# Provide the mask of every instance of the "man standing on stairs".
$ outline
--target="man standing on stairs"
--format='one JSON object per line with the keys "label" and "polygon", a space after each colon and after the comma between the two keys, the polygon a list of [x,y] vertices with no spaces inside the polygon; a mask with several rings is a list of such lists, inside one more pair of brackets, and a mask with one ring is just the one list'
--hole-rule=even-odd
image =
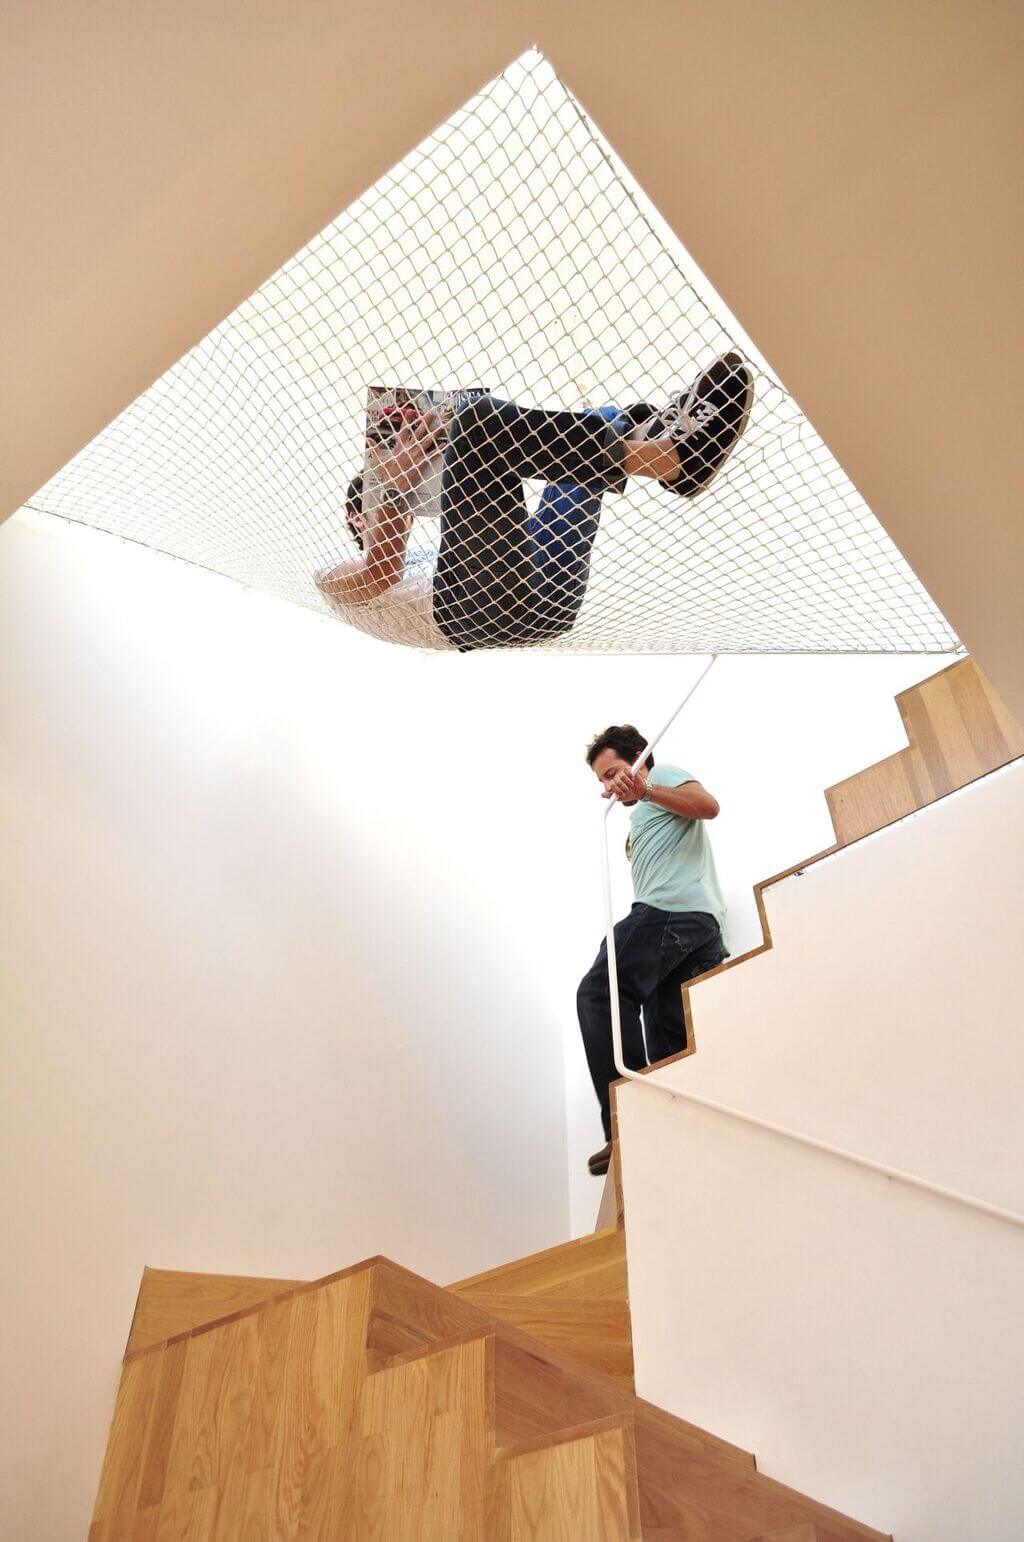
{"label": "man standing on stairs", "polygon": [[[610,727],[595,737],[586,751],[586,760],[602,785],[604,798],[616,797],[631,810],[628,845],[635,896],[629,915],[614,926],[624,1060],[629,1069],[640,1069],[686,1049],[687,1037],[682,1002],[682,983],[715,967],[729,955],[722,934],[725,910],[705,823],[719,814],[719,802],[687,772],[673,766],[656,766],[651,754],[634,775],[631,767],[648,742],[631,724]],[[614,1064],[606,942],[602,942],[597,958],[579,986],[576,1005],[589,1068],[600,1104],[606,1144],[588,1160],[591,1173],[606,1173],[611,1157],[610,1083],[619,1076]]]}

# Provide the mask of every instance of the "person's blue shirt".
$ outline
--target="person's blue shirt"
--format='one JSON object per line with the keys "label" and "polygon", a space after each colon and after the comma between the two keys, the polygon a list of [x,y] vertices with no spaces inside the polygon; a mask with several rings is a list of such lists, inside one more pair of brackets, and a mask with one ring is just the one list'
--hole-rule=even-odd
{"label": "person's blue shirt", "polygon": [[[630,815],[630,857],[636,902],[669,912],[702,912],[714,916],[723,932],[726,912],[705,820],[685,818],[646,800],[633,806]],[[655,765],[649,776],[650,786],[672,788],[696,780],[689,772],[670,765]]]}

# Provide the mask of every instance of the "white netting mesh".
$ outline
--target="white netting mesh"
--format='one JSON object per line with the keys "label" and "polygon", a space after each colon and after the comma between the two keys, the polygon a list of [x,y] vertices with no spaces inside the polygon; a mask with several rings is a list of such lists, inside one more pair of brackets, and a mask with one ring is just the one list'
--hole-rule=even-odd
{"label": "white netting mesh", "polygon": [[[691,501],[637,476],[620,492],[543,494],[535,478],[526,485],[534,523],[484,537],[474,508],[476,545],[449,562],[448,585],[487,590],[487,625],[469,643],[633,652],[942,652],[957,649],[956,637],[832,456],[545,60],[533,51],[511,66],[301,251],[124,413],[32,499],[32,507],[116,533],[305,605],[331,609],[354,624],[397,641],[442,646],[467,639],[437,629],[432,596],[442,508],[420,509],[406,540],[390,513],[372,548],[375,596],[365,605],[344,575],[366,569],[344,569],[333,599],[317,588],[316,575],[361,558],[345,524],[346,488],[363,466],[367,387],[483,387],[508,402],[562,409],[650,402],[660,410],[717,356],[737,347],[753,371],[755,395],[747,429],[715,482]],[[528,594],[546,517],[547,623],[538,624]],[[448,550],[463,538],[466,509],[444,507]],[[568,546],[573,576],[558,577]]]}

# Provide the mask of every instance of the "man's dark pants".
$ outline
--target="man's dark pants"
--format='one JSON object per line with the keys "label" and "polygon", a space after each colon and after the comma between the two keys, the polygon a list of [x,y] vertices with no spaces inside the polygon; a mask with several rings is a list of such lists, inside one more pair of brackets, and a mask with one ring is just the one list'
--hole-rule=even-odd
{"label": "man's dark pants", "polygon": [[[460,410],[450,429],[442,479],[441,540],[433,589],[433,613],[439,629],[459,650],[540,641],[571,629],[585,597],[603,492],[621,490],[625,483],[623,431],[615,408],[578,412],[529,409],[483,396]],[[573,487],[581,495],[578,505],[559,523],[528,517],[523,479]]]}
{"label": "man's dark pants", "polygon": [[[682,983],[717,966],[727,956],[718,922],[712,915],[700,912],[668,912],[635,902],[630,912],[614,929],[625,1066],[635,1070],[684,1050],[687,1046],[681,991]],[[602,942],[597,958],[581,982],[577,994],[578,1015],[590,1072],[600,1104],[606,1140],[611,1138],[609,1084],[618,1077],[613,1058],[606,942]],[[646,1032],[647,1054],[641,1029],[641,1008]]]}

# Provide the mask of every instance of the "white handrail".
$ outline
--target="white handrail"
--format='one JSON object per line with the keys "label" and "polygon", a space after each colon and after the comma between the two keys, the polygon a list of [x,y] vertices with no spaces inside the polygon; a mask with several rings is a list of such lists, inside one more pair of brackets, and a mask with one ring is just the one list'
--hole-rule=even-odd
{"label": "white handrail", "polygon": [[1018,1227],[1024,1227],[1024,1215],[939,1184],[933,1183],[916,1175],[751,1114],[685,1090],[668,1086],[649,1074],[634,1079],[653,1084],[669,1095],[793,1141],[830,1156],[862,1167],[887,1178],[975,1210]]}
{"label": "white handrail", "polygon": [[[620,800],[614,796],[606,805],[601,823],[602,837],[602,862],[613,1053],[615,1067],[621,1077],[658,1090],[670,1096],[748,1124],[875,1173],[1024,1229],[1024,1215],[952,1189],[814,1137],[666,1083],[653,1072],[637,1072],[624,1065],[621,1016],[618,986],[608,833],[608,815]],[[634,774],[678,717],[717,660],[714,655],[658,733],[643,749],[631,767]]]}

